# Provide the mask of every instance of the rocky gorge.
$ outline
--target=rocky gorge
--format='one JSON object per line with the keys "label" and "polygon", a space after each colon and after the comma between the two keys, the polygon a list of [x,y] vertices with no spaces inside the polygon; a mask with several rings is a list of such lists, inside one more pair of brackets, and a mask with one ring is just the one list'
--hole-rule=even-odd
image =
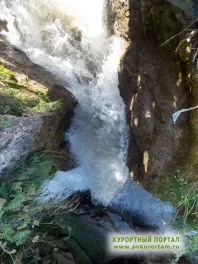
{"label": "rocky gorge", "polygon": [[[175,175],[188,180],[192,183],[197,183],[197,155],[198,151],[197,130],[197,110],[182,114],[174,126],[172,118],[173,113],[183,108],[188,108],[197,104],[197,71],[195,65],[196,31],[197,25],[190,13],[162,0],[155,0],[143,1],[134,0],[126,1],[107,1],[104,15],[109,35],[115,34],[121,38],[122,53],[118,69],[118,85],[120,94],[124,101],[127,126],[129,127],[129,142],[126,163],[130,171],[130,176],[147,190],[162,199],[170,201],[175,207],[174,200],[165,198],[161,189],[163,184],[170,197],[172,191],[170,182]],[[68,171],[78,165],[78,159],[71,150],[71,141],[64,139],[64,134],[71,126],[73,116],[84,118],[78,113],[84,113],[83,101],[92,107],[92,103],[78,97],[78,92],[74,95],[66,90],[71,85],[68,79],[68,87],[65,81],[57,73],[49,72],[49,67],[41,66],[36,61],[32,62],[30,54],[26,55],[24,51],[10,43],[2,33],[0,45],[1,86],[0,95],[1,112],[0,127],[0,174],[3,180],[8,180],[10,176],[10,170],[16,167],[20,161],[27,158],[33,152],[47,151],[55,160],[57,170]],[[127,202],[128,195],[123,196],[124,188],[116,192],[118,199],[124,200],[121,205],[122,211],[115,201],[107,206],[94,203],[89,190],[73,194],[76,199],[72,210],[66,210],[50,219],[51,226],[49,234],[45,237],[46,241],[58,238],[62,242],[46,249],[47,242],[41,243],[35,249],[41,259],[37,263],[102,263],[167,263],[171,262],[171,256],[160,257],[152,256],[124,257],[106,256],[105,241],[106,232],[135,232],[139,230],[149,230],[159,227],[164,215],[169,217],[173,214],[172,207],[157,214],[157,206],[154,213],[152,225],[146,211],[142,205],[146,199],[150,202],[155,199],[143,192],[136,191],[129,182],[131,195]],[[97,115],[89,118],[99,132],[103,124],[103,118]],[[82,36],[76,28],[72,28],[72,40],[77,48]],[[184,256],[179,259],[177,263],[197,263],[196,255],[191,258]],[[79,82],[87,84],[92,77],[82,75]],[[5,21],[1,21],[0,28],[6,33],[9,29]],[[93,65],[93,77],[99,70],[101,65]],[[22,97],[13,91],[22,88]],[[194,29],[195,33],[188,42],[189,35]],[[192,207],[196,219],[197,208]],[[8,94],[4,92],[7,87],[11,88]],[[81,111],[74,109],[82,105]],[[85,90],[84,94],[89,95],[89,91]],[[98,150],[97,155],[104,155]],[[197,229],[195,222],[193,230]],[[151,206],[149,212],[155,208]],[[77,68],[82,66],[76,63]],[[115,132],[110,129],[110,134]],[[47,232],[44,227],[43,233]],[[135,205],[134,199],[138,201]],[[84,114],[89,116],[89,112]]]}

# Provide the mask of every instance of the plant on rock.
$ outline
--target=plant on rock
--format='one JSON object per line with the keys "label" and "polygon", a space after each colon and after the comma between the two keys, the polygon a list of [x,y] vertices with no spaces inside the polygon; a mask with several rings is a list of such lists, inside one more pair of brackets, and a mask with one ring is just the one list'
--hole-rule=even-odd
{"label": "plant on rock", "polygon": [[55,203],[52,201],[46,204],[35,202],[41,194],[41,186],[44,181],[50,178],[54,171],[54,163],[45,152],[39,154],[34,154],[29,158],[21,163],[14,171],[10,172],[13,180],[0,183],[0,250],[2,254],[0,258],[0,263],[14,263],[23,245],[24,248],[28,239],[32,243],[39,242],[39,237],[36,233],[36,230],[42,222],[43,217],[49,215],[51,216],[57,212],[65,209],[69,206],[67,201],[59,203]]}

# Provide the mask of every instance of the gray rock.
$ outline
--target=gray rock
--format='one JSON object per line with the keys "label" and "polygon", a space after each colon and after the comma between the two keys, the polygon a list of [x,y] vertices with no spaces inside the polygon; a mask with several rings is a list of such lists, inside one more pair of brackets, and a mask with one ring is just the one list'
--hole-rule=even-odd
{"label": "gray rock", "polygon": [[198,17],[198,4],[197,0],[181,0],[183,1],[179,0],[167,0],[171,3],[177,6],[183,10],[187,13],[196,18]]}
{"label": "gray rock", "polygon": [[1,131],[0,138],[0,176],[2,176],[3,172],[8,168],[14,165],[22,158],[26,155],[32,150],[34,150],[34,145],[36,138],[37,138],[42,125],[42,118],[38,116],[39,117],[29,117],[25,118],[23,117],[5,116],[1,116],[2,123],[6,121],[7,126],[0,126],[0,133]]}
{"label": "gray rock", "polygon": [[48,94],[51,101],[61,101],[61,106],[52,111],[46,111],[45,113],[41,113],[26,117],[19,117],[8,115],[0,115],[0,177],[7,173],[8,169],[14,167],[20,160],[33,151],[40,151],[44,149],[53,150],[57,150],[61,142],[64,138],[64,130],[71,120],[72,115],[71,114],[76,104],[76,102],[72,94],[64,87],[59,82],[53,75],[40,66],[35,64],[21,51],[17,49],[5,41],[3,37],[0,34],[0,59],[6,63],[6,67],[13,72],[17,80],[22,79],[26,79],[31,87],[36,87],[42,91],[44,91]]}

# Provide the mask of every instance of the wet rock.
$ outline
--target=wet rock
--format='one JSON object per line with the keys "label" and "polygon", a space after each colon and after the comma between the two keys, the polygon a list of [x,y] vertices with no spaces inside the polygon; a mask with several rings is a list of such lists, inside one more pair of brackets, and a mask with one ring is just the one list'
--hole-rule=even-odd
{"label": "wet rock", "polygon": [[117,212],[129,223],[131,222],[143,229],[154,230],[166,231],[172,229],[172,224],[175,218],[176,211],[170,203],[166,203],[161,201],[138,185],[136,182],[129,179],[122,188],[114,199],[113,198],[111,202],[108,207]]}
{"label": "wet rock", "polygon": [[[94,206],[98,206],[105,207],[109,210],[118,214],[129,223],[135,222],[137,226],[147,229],[154,230],[154,229],[163,231],[166,230],[170,230],[172,223],[175,219],[175,210],[170,203],[166,203],[161,201],[149,192],[146,191],[129,176],[127,181],[123,184],[113,197],[107,202],[99,199],[95,199],[94,194],[92,197],[92,192],[90,187],[86,184],[84,180],[80,170],[76,170],[76,172],[73,176],[60,172],[56,174],[55,178],[46,183],[43,187],[43,192],[47,195],[44,195],[44,201],[48,201],[51,199],[65,199],[71,195],[76,195],[80,197],[87,193],[90,193],[90,200],[92,200]],[[60,177],[62,177],[63,181]]]}
{"label": "wet rock", "polygon": [[1,30],[8,31],[7,26],[7,22],[3,20],[0,20],[0,32]]}
{"label": "wet rock", "polygon": [[70,235],[68,239],[64,242],[72,249],[72,253],[77,263],[85,264],[94,263],[101,264],[108,263],[109,260],[115,258],[114,256],[110,256],[108,252],[108,248],[107,239],[108,233],[113,232],[129,232],[132,234],[134,233],[133,229],[130,225],[123,221],[121,217],[117,214],[107,210],[103,207],[99,206],[94,206],[88,199],[81,196],[80,204],[77,209],[70,213],[64,213],[56,216],[55,220],[57,225],[61,227],[62,231],[66,236]]}
{"label": "wet rock", "polygon": [[[128,219],[121,214],[128,209],[129,209],[129,203],[125,202],[120,206],[114,207],[114,210],[110,205],[108,208],[98,204],[93,204],[89,193],[78,192],[71,199],[71,201],[75,201],[79,204],[77,208],[73,206],[74,210],[71,212],[65,212],[56,216],[54,220],[56,224],[60,229],[63,236],[67,236],[64,241],[77,263],[86,264],[93,264],[127,263],[147,264],[151,263],[155,264],[160,263],[164,264],[169,263],[170,259],[169,255],[164,256],[146,255],[141,256],[141,254],[137,255],[119,255],[110,254],[108,248],[108,235],[113,232],[123,234],[125,233],[133,235],[139,232],[153,229],[138,225],[133,214]],[[112,205],[119,200],[121,196],[126,200],[126,196],[121,194],[120,196],[118,195],[117,201],[112,202]],[[155,208],[148,208],[148,211],[155,210]],[[133,205],[133,200],[129,202]],[[159,219],[157,220],[161,221],[161,220],[158,214]],[[134,191],[134,198],[136,194]]]}
{"label": "wet rock", "polygon": [[73,256],[70,252],[66,252],[58,250],[56,251],[58,252],[54,252],[53,254],[50,254],[49,259],[47,257],[45,260],[41,261],[41,264],[51,264],[51,259],[53,258],[56,262],[56,264],[74,264],[76,263],[73,258]]}

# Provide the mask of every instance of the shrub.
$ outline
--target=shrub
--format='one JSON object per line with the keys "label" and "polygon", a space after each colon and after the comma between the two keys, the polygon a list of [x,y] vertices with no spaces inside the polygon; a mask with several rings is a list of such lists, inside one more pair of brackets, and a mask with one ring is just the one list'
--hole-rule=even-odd
{"label": "shrub", "polygon": [[10,171],[9,176],[12,176],[10,181],[7,182],[3,181],[0,184],[0,249],[3,253],[0,258],[0,263],[15,263],[16,258],[17,258],[22,246],[25,248],[26,241],[28,240],[32,243],[39,242],[39,235],[35,234],[36,230],[41,223],[42,219],[48,215],[51,217],[58,212],[66,209],[67,208],[71,208],[67,201],[56,203],[52,201],[46,204],[39,204],[36,199],[41,195],[40,188],[43,182],[51,177],[54,171],[55,166],[51,158],[44,152],[39,154],[33,154],[27,159],[23,161],[12,171]]}

